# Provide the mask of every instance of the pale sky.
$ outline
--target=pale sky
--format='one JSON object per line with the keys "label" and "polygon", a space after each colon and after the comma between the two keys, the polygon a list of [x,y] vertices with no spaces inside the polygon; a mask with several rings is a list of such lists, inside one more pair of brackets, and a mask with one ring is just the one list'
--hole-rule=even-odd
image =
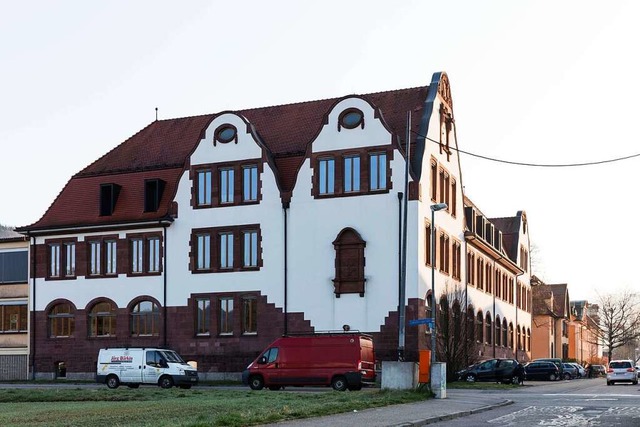
{"label": "pale sky", "polygon": [[[22,226],[38,220],[72,175],[153,121],[156,106],[162,119],[427,85],[435,71],[449,74],[460,150],[505,160],[547,164],[592,162],[640,153],[637,131],[640,94],[639,27],[640,1],[429,1],[280,1],[32,1],[0,1],[0,224]],[[534,168],[499,164],[462,154],[462,174],[466,193],[488,217],[514,216],[519,209],[527,212],[537,267],[533,272],[549,283],[569,283],[570,299],[596,299],[595,289],[605,292],[624,287],[640,291],[635,271],[638,234],[636,185],[640,180],[640,158],[599,166],[576,168]]]}

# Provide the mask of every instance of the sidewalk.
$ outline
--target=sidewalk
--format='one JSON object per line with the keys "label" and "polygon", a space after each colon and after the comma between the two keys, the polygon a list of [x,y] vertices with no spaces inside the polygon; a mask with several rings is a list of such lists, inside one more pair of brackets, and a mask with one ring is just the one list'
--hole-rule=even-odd
{"label": "sidewalk", "polygon": [[461,417],[511,404],[514,402],[495,395],[479,393],[475,394],[459,393],[464,390],[447,390],[447,399],[431,399],[420,402],[369,409],[360,411],[306,419],[281,422],[269,425],[274,426],[290,426],[313,427],[336,426],[341,425],[374,427],[401,426],[422,426],[444,420]]}

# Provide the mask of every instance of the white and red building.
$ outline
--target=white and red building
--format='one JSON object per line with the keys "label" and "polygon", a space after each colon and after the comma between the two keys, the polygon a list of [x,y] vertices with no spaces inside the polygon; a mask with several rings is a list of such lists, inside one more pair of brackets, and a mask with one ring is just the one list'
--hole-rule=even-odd
{"label": "white and red building", "polygon": [[[436,72],[429,86],[175,119],[155,121],[72,177],[40,221],[20,229],[31,240],[31,290],[35,308],[32,335],[32,369],[35,376],[49,377],[62,362],[69,376],[92,375],[99,348],[118,346],[169,346],[197,364],[200,372],[210,379],[240,372],[269,342],[282,334],[348,328],[373,334],[379,360],[393,360],[397,357],[402,205],[408,195],[406,321],[425,317],[431,288],[431,204],[445,201],[449,208],[436,213],[436,294],[454,287],[468,291],[459,308],[482,316],[482,355],[515,355],[514,342],[524,342],[519,358],[526,358],[530,326],[529,245],[526,215],[489,220],[464,197],[448,77]],[[419,350],[430,347],[424,326],[406,328],[406,359],[417,360]],[[409,186],[405,195],[405,155],[408,111],[411,115]],[[480,286],[475,264],[480,258],[491,277]]]}

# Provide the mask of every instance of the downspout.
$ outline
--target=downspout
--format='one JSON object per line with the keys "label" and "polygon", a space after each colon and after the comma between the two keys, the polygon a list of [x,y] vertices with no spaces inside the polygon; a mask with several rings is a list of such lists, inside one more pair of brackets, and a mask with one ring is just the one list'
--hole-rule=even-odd
{"label": "downspout", "polygon": [[400,290],[402,286],[402,207],[403,193],[399,192],[397,195],[398,199],[398,289]]}
{"label": "downspout", "polygon": [[[467,342],[470,338],[468,331],[468,321],[469,323],[468,314],[468,285],[469,281],[468,268],[469,268],[467,260],[468,260],[467,256],[468,244],[466,237],[464,239],[464,249],[465,271],[464,270],[465,278],[465,310],[464,319],[465,335],[467,338]],[[464,345],[465,359],[465,364],[469,366],[469,356],[468,351],[469,345]]]}
{"label": "downspout", "polygon": [[286,336],[288,333],[288,247],[287,243],[288,237],[288,232],[287,211],[290,206],[290,202],[284,202],[284,200],[282,204],[283,212],[283,222],[284,228],[283,232],[284,244],[284,267],[284,309],[284,335]]}
{"label": "downspout", "polygon": [[163,347],[167,348],[167,326],[168,322],[167,317],[167,263],[168,265],[167,258],[168,251],[167,248],[167,228],[166,224],[163,224],[163,241],[164,255],[163,259],[164,263],[163,282],[163,310],[164,330]]}
{"label": "downspout", "polygon": [[32,242],[33,253],[32,260],[32,268],[33,276],[31,277],[32,281],[32,309],[31,324],[29,328],[31,335],[31,369],[32,379],[36,380],[35,379],[36,372],[35,371],[36,343],[36,298],[36,238],[34,235]]}

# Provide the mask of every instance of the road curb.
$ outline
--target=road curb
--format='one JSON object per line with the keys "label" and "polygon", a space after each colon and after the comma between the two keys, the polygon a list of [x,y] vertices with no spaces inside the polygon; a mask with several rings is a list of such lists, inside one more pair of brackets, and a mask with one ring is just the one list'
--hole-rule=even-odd
{"label": "road curb", "polygon": [[457,412],[445,415],[432,417],[398,424],[392,427],[418,427],[442,421],[450,420],[483,412],[497,408],[513,404],[513,400],[505,400],[495,404],[483,406],[475,409]]}

